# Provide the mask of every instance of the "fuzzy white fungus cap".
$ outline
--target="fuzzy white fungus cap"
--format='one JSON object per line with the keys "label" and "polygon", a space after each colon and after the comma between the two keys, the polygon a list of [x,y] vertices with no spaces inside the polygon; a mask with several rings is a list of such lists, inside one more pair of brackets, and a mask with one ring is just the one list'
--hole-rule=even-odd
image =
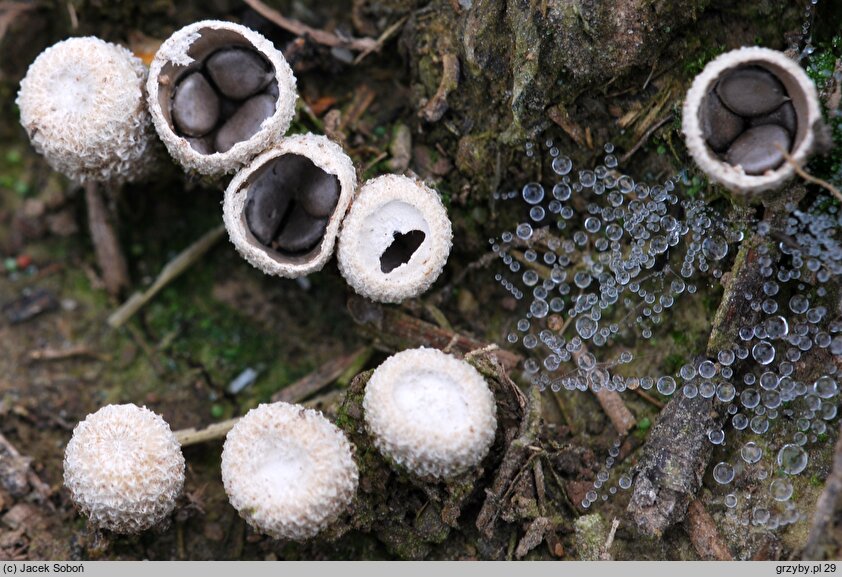
{"label": "fuzzy white fungus cap", "polygon": [[156,157],[152,127],[145,105],[143,89],[147,71],[141,61],[125,48],[94,37],[79,37],[61,41],[42,52],[30,66],[21,84],[16,102],[19,107],[21,122],[37,152],[43,155],[53,169],[79,182],[96,181],[120,183],[139,179],[147,174]]}
{"label": "fuzzy white fungus cap", "polygon": [[[239,253],[251,264],[266,274],[290,278],[300,277],[321,270],[332,256],[341,222],[354,196],[357,182],[353,162],[339,145],[324,136],[307,133],[284,138],[255,159],[246,167],[238,172],[225,191],[223,203],[223,219],[231,241]],[[340,187],[339,199],[330,217],[324,234],[318,246],[303,255],[289,256],[281,254],[264,245],[253,236],[246,221],[245,212],[249,183],[253,175],[257,176],[264,165],[286,154],[294,154],[308,158],[316,167],[337,177]]]}
{"label": "fuzzy white fungus cap", "polygon": [[96,527],[127,534],[146,530],[162,522],[172,511],[183,487],[185,463],[180,446],[169,426],[161,417],[145,407],[141,408],[133,404],[105,406],[77,425],[67,446],[64,459],[64,481],[74,502]]}
{"label": "fuzzy white fungus cap", "polygon": [[252,527],[276,539],[303,540],[313,537],[346,510],[356,492],[358,481],[358,469],[352,457],[351,446],[343,433],[318,412],[295,405],[280,402],[271,404],[262,404],[245,415],[227,435],[222,455],[222,479],[231,504]]}
{"label": "fuzzy white fungus cap", "polygon": [[[296,80],[291,68],[280,51],[276,49],[273,43],[257,32],[239,24],[214,20],[207,20],[191,24],[175,32],[160,47],[151,64],[147,83],[148,103],[155,129],[172,157],[184,168],[208,175],[217,175],[236,171],[286,133],[294,116],[297,96]],[[260,130],[249,139],[236,143],[225,153],[203,154],[195,150],[187,140],[174,132],[170,112],[170,95],[180,76],[197,68],[203,60],[219,48],[238,46],[253,49],[266,58],[274,70],[279,92],[274,114],[262,122]]]}
{"label": "fuzzy white fungus cap", "polygon": [[[370,180],[362,186],[344,222],[339,241],[338,262],[340,271],[351,287],[359,294],[379,302],[397,303],[424,293],[440,275],[447,260],[452,246],[452,231],[451,222],[438,194],[418,179],[397,175],[383,175]],[[424,232],[424,239],[406,262],[386,273],[381,269],[381,257],[394,241],[396,234],[406,234],[412,231]]]}
{"label": "fuzzy white fungus cap", "polygon": [[718,158],[706,143],[701,118],[701,113],[705,99],[720,79],[730,70],[746,66],[757,66],[767,70],[777,77],[784,86],[796,111],[797,127],[790,154],[794,163],[804,165],[816,145],[816,131],[822,120],[817,92],[814,84],[803,69],[794,61],[781,52],[761,47],[744,47],[723,54],[712,60],[694,80],[684,102],[682,127],[687,147],[699,167],[713,180],[734,192],[749,194],[778,189],[795,174],[794,168],[787,162],[761,175],[747,175],[740,165],[734,166]]}
{"label": "fuzzy white fungus cap", "polygon": [[416,475],[443,478],[452,477],[478,465],[486,455],[494,439],[496,427],[496,406],[494,397],[483,377],[468,363],[435,349],[420,348],[403,351],[390,357],[376,369],[366,386],[363,404],[366,422],[378,449],[387,457]]}

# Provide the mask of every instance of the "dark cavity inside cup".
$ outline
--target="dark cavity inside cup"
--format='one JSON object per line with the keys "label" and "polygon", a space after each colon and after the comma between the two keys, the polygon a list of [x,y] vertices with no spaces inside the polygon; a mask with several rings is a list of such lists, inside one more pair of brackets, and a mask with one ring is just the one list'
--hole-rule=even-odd
{"label": "dark cavity inside cup", "polygon": [[702,129],[708,146],[719,159],[734,166],[740,165],[747,175],[760,175],[780,167],[786,160],[785,153],[790,153],[805,135],[807,129],[799,122],[798,107],[805,104],[805,97],[798,87],[797,82],[784,71],[769,63],[764,62],[736,67],[724,72],[713,85],[703,101],[699,112]]}
{"label": "dark cavity inside cup", "polygon": [[163,67],[160,75],[159,102],[166,118],[175,133],[188,141],[193,149],[202,154],[224,153],[240,142],[246,141],[259,131],[261,123],[275,113],[279,91],[274,66],[244,38],[232,30],[202,29],[198,39],[190,46],[188,53],[194,60],[189,66],[181,66],[170,62]]}
{"label": "dark cavity inside cup", "polygon": [[249,178],[244,216],[247,227],[253,237],[258,243],[282,256],[291,257],[304,257],[321,244],[329,220],[338,203],[341,189],[337,176],[321,169],[305,156],[289,153],[269,161]]}
{"label": "dark cavity inside cup", "polygon": [[412,230],[406,233],[395,232],[393,236],[393,241],[380,256],[381,272],[385,273],[389,273],[400,266],[407,263],[424,241],[426,236],[424,232],[419,230]]}

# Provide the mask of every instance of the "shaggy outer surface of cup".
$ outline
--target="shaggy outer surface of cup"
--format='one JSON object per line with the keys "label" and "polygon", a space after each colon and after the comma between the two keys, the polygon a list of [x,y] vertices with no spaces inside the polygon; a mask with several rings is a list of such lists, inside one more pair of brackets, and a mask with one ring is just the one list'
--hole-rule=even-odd
{"label": "shaggy outer surface of cup", "polygon": [[478,466],[487,453],[495,437],[496,425],[496,406],[494,397],[483,377],[470,364],[437,350],[421,348],[396,353],[376,369],[366,386],[363,403],[366,424],[382,454],[415,475],[442,478],[452,477]]}
{"label": "shaggy outer surface of cup", "polygon": [[710,62],[694,80],[685,100],[683,108],[683,131],[688,149],[699,167],[713,180],[734,192],[749,195],[778,189],[796,173],[787,161],[776,169],[760,175],[747,175],[740,166],[733,166],[719,159],[706,143],[701,120],[701,111],[706,97],[727,72],[745,66],[757,66],[765,69],[775,75],[785,87],[796,111],[798,125],[790,155],[795,164],[804,165],[815,147],[817,126],[822,122],[818,96],[815,86],[802,68],[795,62],[778,51],[757,47],[747,47],[725,53]]}
{"label": "shaggy outer surface of cup", "polygon": [[120,533],[130,534],[146,530],[164,521],[172,511],[183,488],[185,463],[180,446],[169,426],[161,417],[148,409],[131,404],[105,406],[77,425],[65,451],[64,466],[64,481],[73,501],[94,526]]}
{"label": "shaggy outer surface of cup", "polygon": [[[340,146],[323,135],[305,134],[281,139],[276,145],[256,158],[235,176],[225,191],[223,206],[223,218],[230,239],[239,253],[251,264],[266,274],[290,278],[302,276],[321,270],[332,256],[340,226],[356,190],[356,174],[353,163]],[[321,242],[315,249],[302,256],[287,256],[277,252],[259,242],[250,232],[244,215],[249,179],[267,163],[286,154],[294,154],[306,157],[322,170],[337,177],[340,184],[340,196],[332,214]]]}
{"label": "shaggy outer surface of cup", "polygon": [[[286,133],[294,115],[297,96],[296,80],[282,53],[275,48],[271,41],[249,28],[229,22],[209,20],[195,23],[178,30],[162,44],[151,63],[147,87],[149,108],[156,131],[173,158],[186,169],[209,175],[218,175],[236,171],[269,147]],[[237,143],[225,153],[203,154],[194,149],[187,140],[174,131],[169,109],[170,90],[174,88],[180,76],[195,69],[197,64],[219,49],[233,46],[254,49],[269,62],[274,69],[279,91],[274,114],[263,121],[260,130],[249,139]]]}
{"label": "shaggy outer surface of cup", "polygon": [[36,150],[43,155],[52,168],[78,182],[96,181],[118,183],[140,179],[147,174],[157,158],[152,127],[145,105],[144,92],[146,70],[141,61],[125,48],[94,37],[79,37],[62,41],[48,48],[35,59],[22,81],[16,102],[20,109],[21,122]]}
{"label": "shaggy outer surface of cup", "polygon": [[348,507],[356,491],[359,471],[352,457],[351,446],[342,432],[318,412],[295,405],[280,403],[263,404],[247,413],[227,435],[222,456],[222,479],[231,504],[252,527],[277,539],[304,540],[316,535]]}
{"label": "shaggy outer surface of cup", "polygon": [[[379,302],[397,303],[424,293],[440,275],[449,255],[452,244],[451,222],[437,192],[424,185],[420,180],[398,175],[385,175],[370,180],[362,186],[344,222],[339,241],[338,262],[340,271],[352,288],[359,294]],[[383,269],[382,260],[385,253],[400,236],[419,231],[425,236],[406,262],[387,271]]]}

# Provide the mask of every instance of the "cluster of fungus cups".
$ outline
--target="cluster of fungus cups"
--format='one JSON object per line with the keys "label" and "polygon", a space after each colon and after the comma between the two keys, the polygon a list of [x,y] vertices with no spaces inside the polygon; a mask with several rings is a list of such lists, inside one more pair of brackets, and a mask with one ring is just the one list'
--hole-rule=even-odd
{"label": "cluster of fungus cups", "polygon": [[161,45],[151,64],[147,86],[149,110],[158,134],[170,153],[184,168],[204,174],[214,175],[235,171],[268,147],[287,131],[293,117],[297,95],[293,72],[281,53],[271,42],[255,31],[234,23],[219,21],[201,21],[178,30]]}
{"label": "cluster of fungus cups", "polygon": [[417,476],[439,478],[451,478],[478,466],[488,452],[496,433],[496,405],[494,397],[482,375],[469,364],[436,349],[419,348],[403,351],[390,357],[374,371],[366,386],[363,402],[365,422],[376,446],[382,454],[398,466]]}
{"label": "cluster of fungus cups", "polygon": [[31,65],[21,83],[16,102],[20,110],[21,123],[37,152],[42,155],[53,169],[78,182],[107,182],[117,184],[137,180],[148,174],[156,159],[152,129],[144,98],[145,68],[142,61],[125,48],[94,37],[78,37],[62,41],[44,50]]}
{"label": "cluster of fungus cups", "polygon": [[88,517],[92,526],[124,534],[137,533],[161,524],[171,513],[183,488],[185,463],[180,446],[169,426],[161,417],[148,409],[131,404],[105,406],[78,424],[66,448],[64,460],[64,481],[73,501],[82,513]]}
{"label": "cluster of fungus cups", "polygon": [[[332,255],[342,226],[343,246],[339,269],[358,293],[383,302],[397,302],[424,292],[441,273],[451,247],[451,224],[437,194],[415,179],[392,175],[368,182],[358,192],[354,165],[342,148],[323,136],[310,134],[283,138],[294,114],[296,96],[295,79],[283,55],[258,33],[239,25],[217,21],[202,21],[179,30],[162,44],[152,63],[147,84],[149,108],[155,128],[172,156],[186,169],[210,175],[238,171],[224,193],[224,220],[232,243],[246,260],[266,274],[294,278],[321,270]],[[343,220],[353,201],[354,207],[343,225]]]}
{"label": "cluster of fungus cups", "polygon": [[725,53],[709,63],[695,79],[686,97],[683,110],[683,129],[688,149],[699,167],[714,180],[734,192],[749,194],[776,189],[794,175],[794,167],[786,160],[801,166],[816,147],[816,132],[822,118],[815,85],[799,65],[781,52],[759,47],[747,47]]}
{"label": "cluster of fungus cups", "polygon": [[357,293],[380,302],[399,302],[425,292],[441,273],[452,246],[452,227],[445,208],[436,192],[415,178],[398,175],[385,175],[370,180],[356,191],[356,176],[352,161],[339,146],[323,136],[307,134],[284,138],[240,171],[227,187],[223,204],[224,219],[231,241],[247,261],[267,274],[292,278],[320,270],[331,257],[338,238],[340,272]]}

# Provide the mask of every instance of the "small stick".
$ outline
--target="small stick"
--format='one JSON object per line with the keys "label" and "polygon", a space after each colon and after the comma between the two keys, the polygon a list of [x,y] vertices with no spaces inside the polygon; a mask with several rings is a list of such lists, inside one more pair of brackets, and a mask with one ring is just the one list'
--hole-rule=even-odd
{"label": "small stick", "polygon": [[594,393],[600,405],[609,418],[614,427],[620,435],[625,435],[635,426],[636,421],[633,415],[626,406],[620,394],[614,391],[603,388]]}
{"label": "small stick", "polygon": [[448,108],[447,98],[449,93],[457,87],[460,73],[460,64],[457,56],[449,53],[445,53],[441,55],[442,61],[442,75],[438,89],[434,95],[419,112],[418,115],[427,122],[432,123],[436,122],[441,119]]}
{"label": "small stick", "polygon": [[634,146],[620,158],[620,164],[627,162],[648,140],[655,132],[668,122],[672,120],[673,116],[671,112],[652,126],[645,132]]}
{"label": "small stick", "polygon": [[14,487],[7,487],[11,493],[25,490],[27,485],[40,501],[48,501],[51,491],[50,486],[43,482],[31,467],[31,458],[22,456],[15,446],[0,432],[0,458],[7,469],[4,483],[11,483]]}
{"label": "small stick", "polygon": [[802,179],[809,182],[817,185],[823,188],[829,192],[838,200],[842,203],[842,193],[830,183],[824,180],[807,173],[799,164],[795,162],[792,156],[778,144],[776,144],[777,149],[782,152],[786,161]]}
{"label": "small stick", "polygon": [[99,360],[106,360],[108,359],[85,345],[77,345],[72,347],[64,349],[44,349],[32,351],[28,354],[29,361],[49,361],[62,360],[77,357],[87,357]]}
{"label": "small stick", "polygon": [[240,417],[212,424],[202,429],[191,428],[180,430],[175,432],[175,437],[182,447],[193,445],[222,438],[233,428],[240,419]]}
{"label": "small stick", "polygon": [[656,399],[644,391],[637,388],[633,389],[634,394],[635,393],[646,401],[653,405],[659,409],[663,409],[666,404]]}
{"label": "small stick", "polygon": [[733,561],[733,557],[727,546],[723,541],[717,529],[713,519],[699,499],[695,499],[689,504],[687,515],[687,532],[694,547],[701,558],[705,560]]}
{"label": "small stick", "polygon": [[311,27],[297,20],[283,16],[280,12],[271,8],[259,0],[243,0],[249,7],[262,16],[282,28],[298,36],[307,37],[317,43],[330,47],[339,47],[358,52],[367,53],[378,50],[382,45],[378,41],[368,37],[360,38],[350,38],[344,39],[333,33]]}
{"label": "small stick", "polygon": [[147,290],[134,294],[108,317],[108,324],[113,328],[118,328],[124,324],[139,310],[152,299],[155,295],[197,261],[222,237],[225,231],[225,227],[221,225],[208,232],[173,259],[162,269],[155,281]]}
{"label": "small stick", "polygon": [[98,189],[98,184],[92,181],[84,185],[90,233],[94,247],[96,257],[102,276],[105,287],[109,294],[116,297],[125,288],[129,286],[128,268],[115,231],[108,218],[108,212],[101,194]]}
{"label": "small stick", "polygon": [[[344,355],[325,364],[306,376],[273,395],[272,402],[284,401],[294,403],[301,402],[337,379],[348,367],[353,365],[362,357],[370,355],[370,348],[363,347],[348,355]],[[182,447],[219,439],[224,437],[242,417],[238,417],[212,424],[202,429],[190,428],[176,431],[175,435]]]}
{"label": "small stick", "polygon": [[354,61],[354,65],[358,64],[371,53],[380,51],[385,43],[402,28],[409,18],[409,14],[388,27],[378,38],[372,47],[361,52]]}
{"label": "small stick", "polygon": [[610,549],[613,544],[615,537],[616,531],[619,526],[620,522],[617,518],[614,518],[607,538],[605,543],[599,556],[599,560],[604,561],[611,561],[612,557],[610,553]]}
{"label": "small stick", "polygon": [[324,364],[311,373],[279,391],[272,396],[272,401],[277,402],[281,401],[294,403],[304,400],[336,380],[351,366],[355,364],[358,358],[370,355],[370,349],[362,347],[349,354],[334,359]]}
{"label": "small stick", "polygon": [[[406,314],[390,307],[385,307],[358,297],[351,297],[348,302],[348,307],[354,320],[360,325],[360,329],[386,350],[401,350],[423,346],[441,349],[449,348],[454,353],[466,354],[484,348],[487,344],[447,329],[441,328],[431,323]],[[519,354],[499,348],[494,354],[507,371],[517,368],[523,358]]]}
{"label": "small stick", "polygon": [[[593,392],[603,410],[606,414],[617,432],[622,436],[626,435],[636,424],[636,420],[633,415],[626,406],[621,396],[616,391],[612,391],[602,387],[599,391]],[[579,357],[587,352],[587,348],[583,346],[578,351],[573,353],[574,361],[578,361]]]}

